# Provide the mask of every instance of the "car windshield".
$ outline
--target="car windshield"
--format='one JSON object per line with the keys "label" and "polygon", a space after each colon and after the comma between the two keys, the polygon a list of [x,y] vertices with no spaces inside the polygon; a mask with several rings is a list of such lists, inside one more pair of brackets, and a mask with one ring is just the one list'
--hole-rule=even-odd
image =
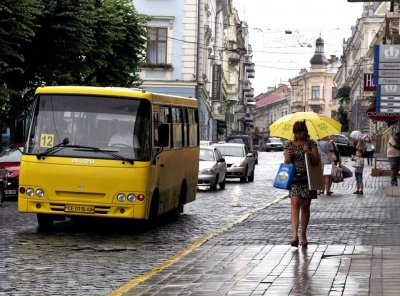
{"label": "car windshield", "polygon": [[[150,103],[146,100],[101,96],[79,95],[60,95],[45,95],[37,96],[34,111],[34,115],[30,127],[27,145],[27,154],[42,155],[102,158],[118,158],[119,156],[134,160],[150,160],[151,112]],[[61,149],[54,149],[62,143]]]}
{"label": "car windshield", "polygon": [[200,161],[213,161],[215,160],[213,151],[209,149],[200,149]]}
{"label": "car windshield", "polygon": [[[21,152],[18,148],[14,147],[13,148],[9,148],[0,153],[0,163],[9,162],[20,162],[22,157],[22,153]],[[22,148],[21,149],[22,151]]]}
{"label": "car windshield", "polygon": [[242,147],[224,146],[218,146],[218,148],[223,156],[229,156],[240,157],[244,157],[244,151]]}
{"label": "car windshield", "polygon": [[272,138],[268,140],[270,141],[268,142],[270,142],[273,143],[271,142],[276,143],[280,143],[281,141],[281,140],[276,138]]}

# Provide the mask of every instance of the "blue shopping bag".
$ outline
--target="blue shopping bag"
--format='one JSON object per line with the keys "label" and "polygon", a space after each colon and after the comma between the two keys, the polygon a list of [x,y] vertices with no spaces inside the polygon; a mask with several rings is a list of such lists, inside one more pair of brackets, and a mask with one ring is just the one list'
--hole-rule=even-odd
{"label": "blue shopping bag", "polygon": [[273,187],[283,189],[289,189],[294,175],[295,169],[295,168],[293,164],[289,164],[282,163],[280,166],[273,184]]}

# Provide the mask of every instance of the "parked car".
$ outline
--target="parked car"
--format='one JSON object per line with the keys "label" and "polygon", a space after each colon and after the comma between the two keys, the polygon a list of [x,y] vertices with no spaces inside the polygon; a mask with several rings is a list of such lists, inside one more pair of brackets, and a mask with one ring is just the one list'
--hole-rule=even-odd
{"label": "parked car", "polygon": [[0,206],[1,206],[5,198],[5,190],[7,187],[7,180],[9,172],[7,169],[1,168],[0,169]]}
{"label": "parked car", "polygon": [[254,146],[250,136],[248,135],[230,135],[229,137],[228,135],[226,142],[229,143],[244,143],[247,147],[249,151],[253,153],[255,161],[255,164],[258,164],[258,149]]}
{"label": "parked car", "polygon": [[333,140],[336,144],[339,150],[341,156],[348,156],[355,155],[356,148],[350,140],[345,136],[341,134],[335,134],[331,136]]}
{"label": "parked car", "polygon": [[255,167],[255,159],[253,153],[249,150],[245,144],[233,143],[226,143],[222,144],[212,144],[220,150],[222,154],[225,159],[227,166],[227,178],[240,178],[240,182],[254,181]]}
{"label": "parked car", "polygon": [[218,148],[211,146],[200,146],[199,168],[198,181],[198,186],[209,186],[211,191],[215,191],[217,188],[217,184],[219,184],[220,189],[224,189],[225,187],[227,168],[226,162]]}
{"label": "parked car", "polygon": [[5,197],[12,196],[16,196],[18,192],[19,179],[20,163],[22,156],[23,144],[14,145],[16,144],[11,144],[8,148],[0,153],[0,167],[6,169],[8,172],[7,185],[5,189]]}
{"label": "parked car", "polygon": [[269,138],[266,144],[265,152],[266,151],[283,151],[284,149],[284,143],[282,139],[280,138],[274,137],[270,137],[272,138]]}

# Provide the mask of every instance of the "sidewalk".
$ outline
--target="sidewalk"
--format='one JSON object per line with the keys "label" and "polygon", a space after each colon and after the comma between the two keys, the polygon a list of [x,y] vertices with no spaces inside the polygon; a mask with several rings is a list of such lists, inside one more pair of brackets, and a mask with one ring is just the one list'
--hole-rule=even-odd
{"label": "sidewalk", "polygon": [[197,247],[174,263],[161,268],[146,279],[138,280],[121,294],[128,295],[274,295],[400,295],[400,197],[386,196],[385,191],[391,177],[370,177],[371,166],[364,169],[364,195],[352,194],[355,190],[355,178],[347,179],[342,183],[334,184],[331,196],[322,195],[312,202],[308,232],[309,248],[293,248],[288,244],[291,237],[290,214],[290,201],[287,197],[275,204],[256,211],[246,219],[236,224]]}

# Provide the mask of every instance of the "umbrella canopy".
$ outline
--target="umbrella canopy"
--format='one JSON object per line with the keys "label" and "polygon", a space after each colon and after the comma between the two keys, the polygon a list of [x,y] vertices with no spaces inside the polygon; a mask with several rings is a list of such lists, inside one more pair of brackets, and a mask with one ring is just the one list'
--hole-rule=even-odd
{"label": "umbrella canopy", "polygon": [[293,126],[296,122],[301,121],[306,121],[306,125],[311,139],[321,139],[327,136],[342,132],[341,131],[341,124],[335,120],[329,117],[324,115],[311,112],[298,112],[281,117],[270,125],[270,136],[274,136],[284,138],[289,140],[293,139]]}
{"label": "umbrella canopy", "polygon": [[360,139],[366,142],[372,142],[373,140],[373,136],[369,134],[363,134],[359,136],[358,135],[358,139]]}
{"label": "umbrella canopy", "polygon": [[357,130],[353,131],[350,133],[350,138],[354,138],[353,139],[357,138],[361,135],[363,134],[359,131]]}

